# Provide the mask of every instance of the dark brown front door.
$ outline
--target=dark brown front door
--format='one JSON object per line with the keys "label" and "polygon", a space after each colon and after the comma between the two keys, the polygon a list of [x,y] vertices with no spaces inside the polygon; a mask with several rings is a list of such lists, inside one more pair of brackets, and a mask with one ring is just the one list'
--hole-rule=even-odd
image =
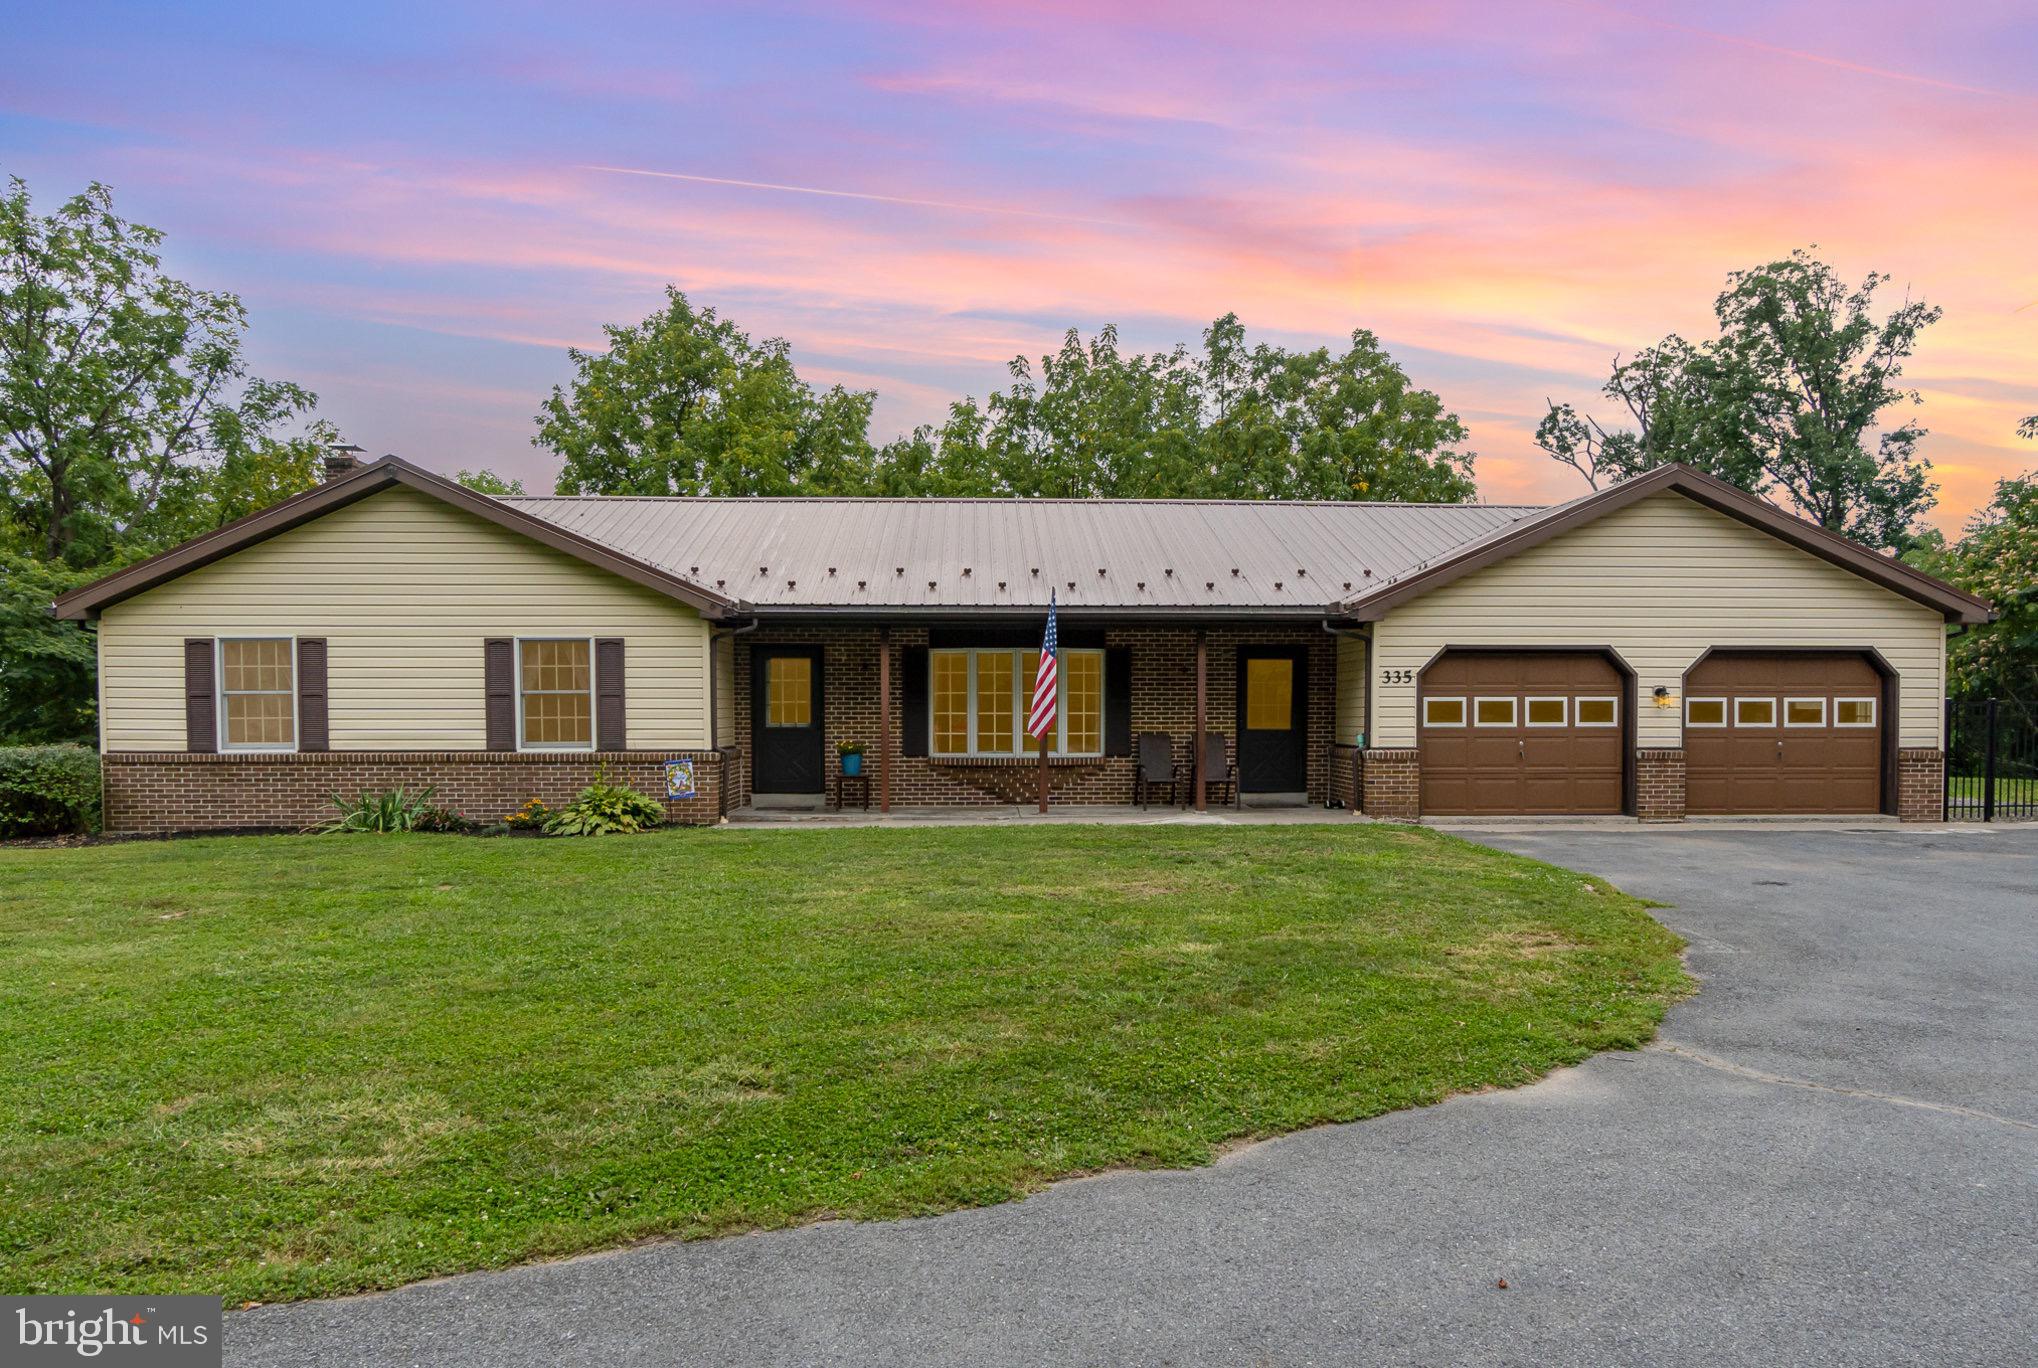
{"label": "dark brown front door", "polygon": [[1627,693],[1625,677],[1602,655],[1594,653],[1449,651],[1422,673],[1418,695],[1422,811],[1427,815],[1618,814],[1622,809]]}
{"label": "dark brown front door", "polygon": [[1694,814],[1873,814],[1882,808],[1882,771],[1885,724],[1882,676],[1860,654],[1715,652],[1689,671],[1684,684],[1684,742],[1687,770],[1687,810]]}
{"label": "dark brown front door", "polygon": [[1307,685],[1307,651],[1304,647],[1242,648],[1239,654],[1237,757],[1240,793],[1304,794],[1307,789],[1307,755],[1305,698]]}
{"label": "dark brown front door", "polygon": [[752,653],[752,741],[755,760],[753,791],[766,794],[812,794],[825,792],[826,772],[823,757],[822,647],[814,646],[757,646]]}

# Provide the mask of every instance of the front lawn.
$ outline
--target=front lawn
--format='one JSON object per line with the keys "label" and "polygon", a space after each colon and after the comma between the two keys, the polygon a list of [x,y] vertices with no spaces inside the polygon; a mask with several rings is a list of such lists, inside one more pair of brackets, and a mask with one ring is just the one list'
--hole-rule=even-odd
{"label": "front lawn", "polygon": [[353,836],[219,839],[0,852],[0,1025],[8,1071],[0,1106],[0,1291],[221,1291],[234,1302],[333,1294],[665,1235],[695,1237],[837,1216],[890,1217],[1006,1200],[1062,1175],[1113,1167],[1203,1164],[1227,1141],[1430,1102],[1461,1090],[1520,1084],[1599,1049],[1640,1045],[1685,983],[1675,937],[1602,882],[1418,829],[1361,826],[687,831],[589,841]]}

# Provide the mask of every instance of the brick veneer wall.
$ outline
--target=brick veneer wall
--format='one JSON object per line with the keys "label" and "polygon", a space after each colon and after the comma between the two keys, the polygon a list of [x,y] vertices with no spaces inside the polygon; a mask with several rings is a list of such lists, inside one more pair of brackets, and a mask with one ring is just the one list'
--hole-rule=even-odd
{"label": "brick veneer wall", "polygon": [[1363,811],[1366,815],[1391,820],[1414,821],[1420,816],[1420,773],[1419,752],[1412,749],[1369,749],[1364,754],[1362,762]]}
{"label": "brick veneer wall", "polygon": [[1944,755],[1938,749],[1899,749],[1897,759],[1897,813],[1902,822],[1939,822],[1944,820]]}
{"label": "brick veneer wall", "polygon": [[572,799],[605,764],[611,777],[653,797],[664,794],[663,761],[688,757],[695,761],[696,797],[664,803],[667,821],[690,824],[714,823],[723,813],[722,755],[718,752],[676,751],[553,754],[455,751],[451,752],[340,752],[273,754],[114,752],[102,756],[104,822],[107,832],[152,833],[248,829],[300,829],[334,816],[331,796],[436,786],[435,802],[461,810],[476,821],[496,821],[534,796],[555,807]]}
{"label": "brick veneer wall", "polygon": [[[819,643],[823,648],[823,743],[829,793],[833,792],[839,740],[863,741],[866,773],[872,775],[874,806],[882,771],[878,748],[878,627],[820,626],[769,626],[735,639],[735,736],[747,743],[752,727],[752,659],[758,646]],[[1244,645],[1292,645],[1306,647],[1307,790],[1312,802],[1322,803],[1331,781],[1326,753],[1333,728],[1336,665],[1333,639],[1314,627],[1212,627],[1207,630],[1207,727],[1232,738],[1231,757],[1235,764],[1237,652]],[[895,806],[1019,804],[1035,800],[1038,781],[1036,761],[959,761],[903,754],[901,733],[904,701],[903,649],[929,644],[925,627],[903,626],[891,628],[892,801]],[[1188,628],[1107,628],[1104,645],[1131,651],[1131,732],[1159,731],[1174,737],[1177,762],[1186,764],[1194,711],[1195,631]],[[1136,760],[1131,756],[1051,761],[1050,802],[1067,804],[1130,804]],[[748,775],[739,785],[743,802],[751,796]]]}
{"label": "brick veneer wall", "polygon": [[1674,822],[1686,819],[1686,753],[1680,748],[1653,748],[1637,750],[1635,772],[1635,802],[1637,819],[1646,822]]}
{"label": "brick veneer wall", "polygon": [[1358,786],[1363,753],[1358,747],[1342,743],[1333,743],[1330,749],[1329,767],[1329,794],[1331,803],[1356,811],[1363,801]]}

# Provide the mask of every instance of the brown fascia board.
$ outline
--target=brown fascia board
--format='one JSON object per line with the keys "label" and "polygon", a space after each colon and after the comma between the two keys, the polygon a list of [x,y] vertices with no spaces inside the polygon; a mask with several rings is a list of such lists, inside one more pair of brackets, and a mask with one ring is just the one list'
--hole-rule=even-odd
{"label": "brown fascia board", "polygon": [[1787,512],[1720,479],[1687,466],[1671,463],[1543,515],[1373,592],[1344,600],[1339,611],[1357,622],[1377,621],[1396,607],[1473,572],[1495,564],[1655,494],[1672,490],[1737,521],[1774,535],[1800,549],[1942,613],[1949,621],[1975,625],[1993,620],[1992,605],[1982,599]]}
{"label": "brown fascia board", "polygon": [[56,618],[82,621],[109,606],[367,497],[400,484],[696,608],[711,619],[745,615],[747,606],[653,565],[628,556],[392,456],[367,465],[58,597],[51,607]]}

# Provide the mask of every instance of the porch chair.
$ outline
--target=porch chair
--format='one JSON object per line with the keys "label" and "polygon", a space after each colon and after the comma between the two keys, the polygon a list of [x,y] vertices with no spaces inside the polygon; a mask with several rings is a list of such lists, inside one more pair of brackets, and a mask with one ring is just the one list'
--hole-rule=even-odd
{"label": "porch chair", "polygon": [[1140,808],[1148,807],[1155,789],[1164,786],[1168,789],[1170,806],[1176,802],[1180,793],[1174,759],[1172,738],[1168,733],[1143,732],[1138,735],[1137,764],[1135,775],[1134,801]]}
{"label": "porch chair", "polygon": [[1230,802],[1236,807],[1238,799],[1238,779],[1236,769],[1227,758],[1227,736],[1217,733],[1205,733],[1203,739],[1205,800],[1223,801],[1221,795],[1228,786],[1231,795]]}

